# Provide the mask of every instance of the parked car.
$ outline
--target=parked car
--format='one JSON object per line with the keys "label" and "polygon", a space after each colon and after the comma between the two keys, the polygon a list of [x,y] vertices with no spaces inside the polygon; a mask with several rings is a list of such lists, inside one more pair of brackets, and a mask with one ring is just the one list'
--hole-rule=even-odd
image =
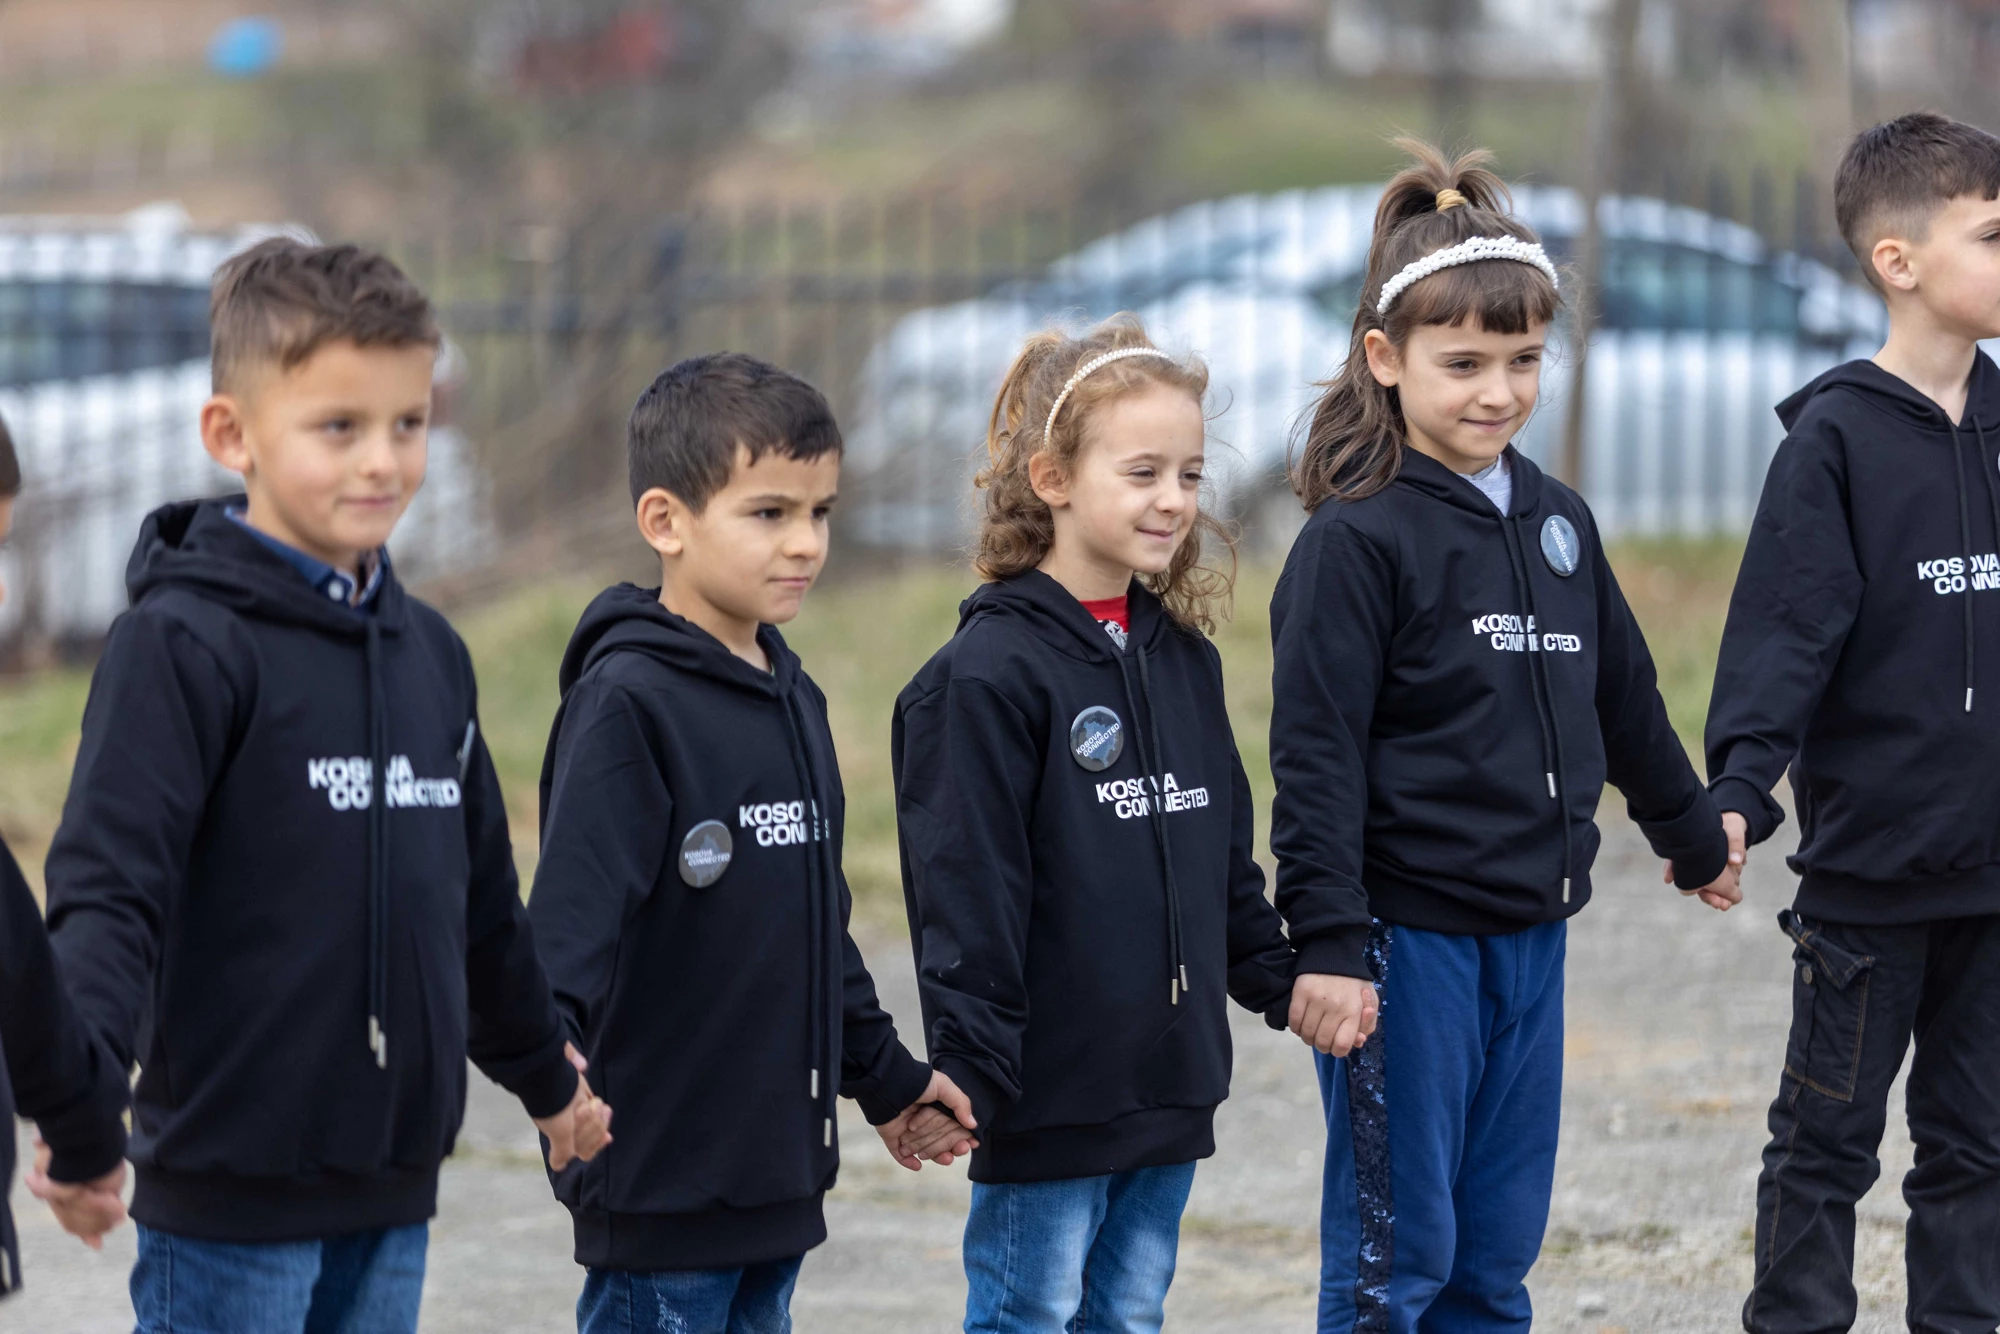
{"label": "parked car", "polygon": [[[154,205],[120,217],[0,216],[0,408],[18,451],[25,483],[12,541],[0,560],[10,594],[0,612],[0,640],[86,641],[102,633],[126,604],[124,569],[144,514],[173,499],[229,493],[241,481],[209,460],[199,438],[198,411],[210,391],[208,304],[212,274],[227,257],[271,235],[296,229],[252,225],[216,231],[195,230],[177,205]],[[481,506],[465,439],[447,421],[431,431],[429,475],[398,531],[394,554],[400,572],[418,577],[451,572],[478,550]],[[462,362],[448,346],[438,365],[447,380]]]}
{"label": "parked car", "polygon": [[[1077,326],[1132,309],[1165,347],[1201,353],[1211,369],[1212,474],[1219,503],[1240,508],[1270,491],[1316,389],[1345,359],[1379,187],[1338,187],[1200,202],[1098,239],[1055,262],[1037,279],[999,285],[980,299],[915,311],[899,320],[870,351],[848,453],[868,498],[853,517],[859,537],[883,545],[925,547],[961,540],[969,517],[968,480],[1000,378],[1025,336],[1054,322]],[[1654,199],[1613,197],[1600,203],[1606,256],[1600,325],[1591,345],[1585,438],[1586,491],[1609,533],[1700,533],[1746,529],[1770,454],[1783,435],[1770,408],[1794,386],[1841,359],[1873,352],[1887,326],[1876,295],[1818,262],[1774,247],[1740,224]],[[1531,456],[1546,462],[1558,445],[1574,366],[1557,329],[1537,411],[1516,442]],[[1582,231],[1583,203],[1569,190],[1531,187],[1517,194],[1517,210],[1562,264]]]}

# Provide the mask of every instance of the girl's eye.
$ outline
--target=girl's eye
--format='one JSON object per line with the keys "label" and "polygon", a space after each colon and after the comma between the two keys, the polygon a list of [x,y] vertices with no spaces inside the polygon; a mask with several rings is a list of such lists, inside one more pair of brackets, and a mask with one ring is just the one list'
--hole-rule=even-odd
{"label": "girl's eye", "polygon": [[1191,469],[1183,472],[1182,477],[1185,482],[1192,484],[1197,485],[1202,481],[1203,473],[1198,469]]}
{"label": "girl's eye", "polygon": [[420,415],[413,414],[403,418],[399,424],[399,428],[406,433],[413,433],[423,430],[426,425],[426,419]]}
{"label": "girl's eye", "polygon": [[1142,466],[1134,469],[1131,475],[1136,479],[1145,480],[1152,480],[1156,474],[1151,467],[1146,466]]}
{"label": "girl's eye", "polygon": [[831,508],[830,506],[815,506],[812,512],[815,521],[824,521],[829,517]]}
{"label": "girl's eye", "polygon": [[1517,358],[1517,364],[1524,367],[1538,365],[1541,358],[1540,353],[1529,353]]}
{"label": "girl's eye", "polygon": [[343,418],[335,418],[322,423],[321,429],[325,432],[331,434],[346,434],[351,432],[353,428],[353,423],[351,419]]}
{"label": "girl's eye", "polygon": [[1469,360],[1456,360],[1448,363],[1448,370],[1459,373],[1466,373],[1476,370],[1476,364]]}

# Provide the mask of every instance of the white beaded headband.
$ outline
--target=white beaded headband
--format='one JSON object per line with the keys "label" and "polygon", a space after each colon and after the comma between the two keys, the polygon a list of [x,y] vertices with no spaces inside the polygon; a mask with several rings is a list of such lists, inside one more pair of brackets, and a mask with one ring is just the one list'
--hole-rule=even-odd
{"label": "white beaded headband", "polygon": [[1171,361],[1176,360],[1171,354],[1151,346],[1132,346],[1114,350],[1092,358],[1081,365],[1069,379],[1057,397],[1046,419],[1043,438],[1045,442],[1051,437],[1056,418],[1067,399],[1082,381],[1099,369],[1114,362],[1132,357],[1151,356]]}
{"label": "white beaded headband", "polygon": [[1378,315],[1385,316],[1396,299],[1413,284],[1441,270],[1459,265],[1486,260],[1506,260],[1528,264],[1537,268],[1547,276],[1552,285],[1559,287],[1557,270],[1540,244],[1522,241],[1512,237],[1474,237],[1411,262],[1383,286],[1377,305]]}

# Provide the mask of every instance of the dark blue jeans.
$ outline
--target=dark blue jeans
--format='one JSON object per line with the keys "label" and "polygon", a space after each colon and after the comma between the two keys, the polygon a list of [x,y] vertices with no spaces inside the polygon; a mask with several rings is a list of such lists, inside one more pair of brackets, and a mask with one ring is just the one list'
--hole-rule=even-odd
{"label": "dark blue jeans", "polygon": [[788,1334],[792,1327],[788,1306],[804,1257],[797,1257],[736,1268],[707,1270],[636,1272],[590,1268],[577,1307],[578,1334]]}
{"label": "dark blue jeans", "polygon": [[1092,1177],[1027,1183],[975,1184],[964,1239],[964,1262],[969,1283],[965,1334],[1156,1334],[1162,1327],[1164,1302],[1176,1267],[1179,1227],[1197,1165],[1191,1162]]}
{"label": "dark blue jeans", "polygon": [[1490,1334],[1529,1330],[1532,1314],[1524,1279],[1539,1254],[1551,1196],[1560,1112],[1566,922],[1555,922],[1500,936],[1461,936],[1376,924],[1367,955],[1382,998],[1377,1034],[1350,1059],[1317,1058],[1328,1131],[1322,1204],[1320,1334]]}
{"label": "dark blue jeans", "polygon": [[401,1228],[287,1243],[230,1243],[191,1238],[138,1226],[138,1259],[129,1281],[138,1334],[415,1334],[426,1264],[427,1226],[420,1224]]}
{"label": "dark blue jeans", "polygon": [[1911,1212],[1906,1235],[1907,1325],[1916,1334],[1991,1334],[2000,1323],[2000,917],[1984,916],[1902,926],[1853,926],[1806,919],[1787,909],[1779,920],[1794,942],[1792,1026],[1759,1181],[1754,1284],[1742,1314],[1751,1334],[1829,1334],[1850,1329],[1858,1309],[1852,1277],[1856,1203],[1879,1177],[1878,1147],[1886,1126],[1887,1096],[1914,1038],[1906,1104],[1916,1160],[1902,1187]]}

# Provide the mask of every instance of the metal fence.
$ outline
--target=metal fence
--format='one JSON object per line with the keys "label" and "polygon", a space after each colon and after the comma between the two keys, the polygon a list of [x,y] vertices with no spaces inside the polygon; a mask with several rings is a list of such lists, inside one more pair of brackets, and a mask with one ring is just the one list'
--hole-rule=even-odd
{"label": "metal fence", "polygon": [[[448,334],[431,479],[397,537],[398,567],[420,581],[500,568],[525,533],[586,549],[594,532],[626,536],[620,503],[624,417],[638,391],[661,367],[696,351],[730,348],[768,356],[827,389],[850,439],[842,540],[892,551],[953,548],[968,531],[973,470],[995,387],[1023,337],[1053,321],[1079,324],[1131,309],[1163,345],[1207,359],[1213,388],[1214,503],[1278,544],[1298,517],[1280,477],[1287,444],[1315,390],[1345,354],[1377,187],[1346,186],[1196,202],[1137,218],[928,198],[761,208],[563,232],[470,224],[445,234],[377,237],[438,299]],[[1877,345],[1883,312],[1820,225],[1813,191],[1756,176],[1706,183],[1696,199],[1670,181],[1629,189],[1600,203],[1605,268],[1589,366],[1583,485],[1607,534],[1720,533],[1746,527],[1779,429],[1771,405],[1818,370]],[[22,455],[27,484],[8,572],[15,590],[0,631],[10,641],[90,638],[123,606],[122,570],[141,515],[159,502],[230,485],[203,453],[194,426],[206,383],[206,284],[217,261],[264,232],[196,233],[169,209],[120,220],[16,219],[0,225],[0,403]],[[1519,441],[1531,456],[1551,460],[1570,401],[1572,366],[1559,328],[1538,411]],[[1561,260],[1576,248],[1585,208],[1567,189],[1522,189],[1517,209]]]}

